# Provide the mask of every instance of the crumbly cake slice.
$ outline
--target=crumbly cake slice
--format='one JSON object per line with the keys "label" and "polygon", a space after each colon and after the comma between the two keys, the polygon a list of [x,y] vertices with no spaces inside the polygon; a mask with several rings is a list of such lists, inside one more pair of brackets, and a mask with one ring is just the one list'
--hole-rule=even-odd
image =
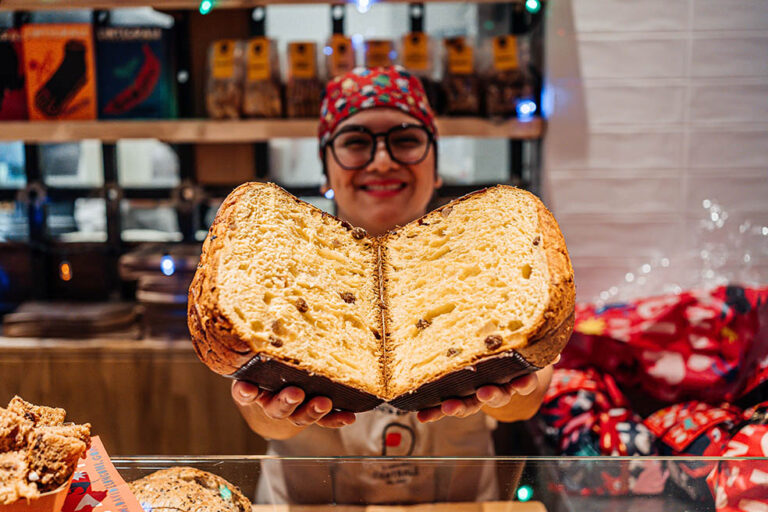
{"label": "crumbly cake slice", "polygon": [[375,243],[361,231],[300,200],[273,184],[247,183],[233,191],[221,207],[205,241],[200,265],[191,286],[188,314],[190,329],[199,356],[214,370],[230,376],[254,356],[278,361],[313,375],[324,376],[338,383],[378,396],[383,392],[380,364],[382,342]]}
{"label": "crumbly cake slice", "polygon": [[531,364],[540,367],[551,363],[569,337],[561,328],[555,340],[540,341],[566,323],[573,311],[575,293],[572,270],[563,238],[551,214],[533,194],[508,186],[497,186],[462,198],[388,235],[382,265],[384,280],[386,330],[387,396],[391,399],[416,390],[421,386],[488,358],[515,350]]}
{"label": "crumbly cake slice", "polygon": [[42,492],[55,489],[66,482],[69,477],[75,470],[78,460],[86,451],[86,443],[74,437],[53,433],[41,429],[30,436],[26,457],[26,461],[29,471],[28,478],[30,482],[35,482]]}
{"label": "crumbly cake slice", "polygon": [[34,425],[32,421],[4,408],[0,408],[0,453],[14,451],[20,449],[25,445],[27,435],[32,429]]}
{"label": "crumbly cake slice", "polygon": [[27,482],[27,473],[26,454],[21,451],[11,451],[4,453],[0,453],[0,505],[10,504],[21,498],[31,498],[37,496],[38,492],[36,484]]}
{"label": "crumbly cake slice", "polygon": [[8,410],[26,418],[33,422],[35,426],[61,425],[66,415],[66,410],[59,408],[55,408],[44,406],[36,406],[25,401],[18,396],[14,396],[9,403],[7,407]]}

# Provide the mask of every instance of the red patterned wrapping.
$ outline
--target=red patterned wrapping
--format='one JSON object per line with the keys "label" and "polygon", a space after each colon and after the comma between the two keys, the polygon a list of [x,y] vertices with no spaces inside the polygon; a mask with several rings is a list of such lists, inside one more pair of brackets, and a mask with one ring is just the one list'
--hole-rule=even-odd
{"label": "red patterned wrapping", "polygon": [[[570,455],[649,455],[655,453],[653,436],[642,423],[641,419],[627,408],[627,401],[612,378],[591,369],[585,370],[554,370],[552,381],[544,400],[540,413],[546,425],[547,436],[557,446],[560,453]],[[667,473],[659,461],[638,459],[632,463],[621,462],[603,467],[601,471],[585,471],[585,464],[565,462],[560,464],[563,480],[555,487],[559,490],[584,495],[658,494],[664,489]]]}
{"label": "red patterned wrapping", "polygon": [[[671,406],[658,411],[648,417],[644,422],[646,426],[657,438],[657,445],[661,455],[703,456],[714,457],[719,456],[725,448],[729,438],[729,433],[741,420],[741,411],[726,404],[720,407],[714,407],[702,402],[692,401]],[[693,499],[709,501],[712,498],[704,478],[715,468],[716,462],[688,460],[668,463],[671,480]]]}
{"label": "red patterned wrapping", "polygon": [[706,478],[715,498],[717,512],[760,512],[768,510],[768,458],[768,422],[768,401],[745,412],[744,416],[747,422],[728,442],[722,454],[723,457],[761,457],[765,460],[730,461],[726,460],[718,463],[716,469]]}
{"label": "red patterned wrapping", "polygon": [[593,366],[615,377],[619,384],[636,389],[666,403],[672,403],[693,399],[715,403],[734,400],[742,391],[761,360],[768,354],[768,287],[756,289],[729,286],[717,288],[709,292],[685,292],[678,295],[641,299],[629,304],[615,304],[598,308],[593,305],[577,304],[574,333],[562,356],[561,368],[579,368]]}

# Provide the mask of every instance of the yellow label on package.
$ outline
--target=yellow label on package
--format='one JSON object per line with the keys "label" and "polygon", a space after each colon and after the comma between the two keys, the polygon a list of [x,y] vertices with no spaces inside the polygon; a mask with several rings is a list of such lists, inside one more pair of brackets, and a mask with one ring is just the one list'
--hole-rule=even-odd
{"label": "yellow label on package", "polygon": [[355,66],[355,54],[351,39],[341,34],[333,34],[330,41],[331,54],[330,57],[330,75],[336,76],[352,70]]}
{"label": "yellow label on package", "polygon": [[458,37],[449,39],[444,42],[448,53],[448,71],[452,74],[471,74],[474,70],[473,48],[466,44],[464,37]]}
{"label": "yellow label on package", "polygon": [[366,66],[370,68],[375,67],[384,67],[393,65],[392,52],[392,42],[389,40],[371,40],[366,42],[366,56],[365,60]]}
{"label": "yellow label on package", "polygon": [[212,72],[213,78],[218,79],[228,79],[234,77],[235,65],[235,40],[219,40],[214,43],[213,51]]}
{"label": "yellow label on package", "polygon": [[417,71],[427,71],[429,68],[429,62],[428,39],[427,35],[421,32],[416,32],[408,34],[403,37],[403,55],[402,62],[406,69]]}
{"label": "yellow label on package", "polygon": [[246,76],[248,81],[268,81],[271,75],[270,48],[270,40],[264,37],[256,37],[248,41],[246,57],[247,67],[247,72]]}
{"label": "yellow label on package", "polygon": [[501,35],[493,38],[493,57],[494,69],[498,71],[507,71],[519,68],[517,44],[516,37],[511,35]]}
{"label": "yellow label on package", "polygon": [[317,77],[316,62],[316,47],[314,42],[294,42],[289,44],[289,68],[292,78],[311,79]]}

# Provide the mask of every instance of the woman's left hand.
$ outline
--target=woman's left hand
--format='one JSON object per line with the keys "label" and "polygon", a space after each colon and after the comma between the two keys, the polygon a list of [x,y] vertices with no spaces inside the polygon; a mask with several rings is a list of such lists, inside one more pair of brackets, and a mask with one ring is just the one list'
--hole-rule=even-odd
{"label": "woman's left hand", "polygon": [[464,418],[474,414],[481,410],[499,420],[508,422],[528,419],[536,413],[542,401],[550,382],[553,367],[549,366],[541,370],[515,379],[506,384],[496,385],[488,385],[478,388],[474,395],[464,398],[446,400],[437,406],[419,411],[417,417],[423,423],[436,421],[446,416]]}

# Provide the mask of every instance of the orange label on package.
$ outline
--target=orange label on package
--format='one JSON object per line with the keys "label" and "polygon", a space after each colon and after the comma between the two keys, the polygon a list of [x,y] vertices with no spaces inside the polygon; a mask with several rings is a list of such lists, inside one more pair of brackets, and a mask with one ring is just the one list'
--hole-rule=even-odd
{"label": "orange label on package", "polygon": [[265,81],[270,79],[271,73],[271,63],[270,40],[264,37],[256,37],[248,41],[246,58],[247,66],[247,71],[246,75],[248,81]]}
{"label": "orange label on package", "polygon": [[23,51],[29,118],[33,120],[64,119],[96,119],[96,94],[92,30],[90,24],[30,24],[22,26]]}
{"label": "orange label on package", "polygon": [[416,32],[408,34],[403,37],[403,54],[402,61],[405,68],[414,71],[425,71],[429,69],[428,37],[423,32]]}
{"label": "orange label on package", "polygon": [[444,40],[448,55],[448,71],[453,74],[471,74],[474,70],[474,61],[473,48],[466,44],[465,38],[461,37]]}
{"label": "orange label on package", "polygon": [[501,35],[493,38],[493,57],[494,69],[498,71],[507,71],[519,68],[517,44],[516,37],[511,35]]}
{"label": "orange label on package", "polygon": [[314,42],[294,42],[289,44],[288,48],[289,66],[290,73],[293,78],[311,79],[317,77],[316,60],[316,46]]}
{"label": "orange label on package", "polygon": [[235,58],[236,42],[233,40],[220,40],[213,43],[213,51],[211,67],[211,72],[214,79],[229,79],[234,77],[235,69]]}
{"label": "orange label on package", "polygon": [[355,66],[355,52],[350,38],[340,34],[333,34],[330,41],[330,48],[331,50],[329,64],[329,72],[331,76],[336,76],[352,70]]}
{"label": "orange label on package", "polygon": [[388,40],[370,40],[366,42],[366,56],[365,61],[366,67],[384,67],[393,65],[392,52],[392,41]]}

